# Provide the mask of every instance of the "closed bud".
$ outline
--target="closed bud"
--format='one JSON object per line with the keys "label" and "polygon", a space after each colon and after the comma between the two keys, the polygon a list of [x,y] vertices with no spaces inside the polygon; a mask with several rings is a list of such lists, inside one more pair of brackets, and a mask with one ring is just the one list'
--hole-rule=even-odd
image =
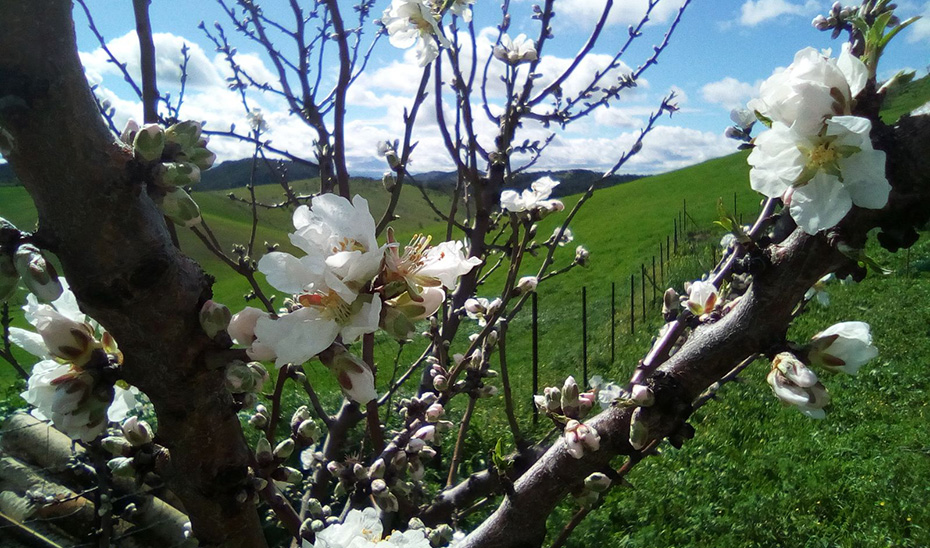
{"label": "closed bud", "polygon": [[521,278],[516,285],[515,289],[517,294],[522,294],[535,292],[538,284],[538,278],[534,276],[527,276]]}
{"label": "closed bud", "polygon": [[135,475],[135,469],[133,465],[133,459],[125,457],[117,457],[107,461],[107,465],[114,477],[118,477],[133,478]]}
{"label": "closed bud", "polygon": [[321,432],[319,428],[313,420],[308,419],[300,423],[297,429],[297,433],[299,437],[312,443],[320,437]]}
{"label": "closed bud", "polygon": [[318,517],[323,516],[323,508],[319,500],[315,498],[312,498],[307,501],[307,510],[310,515],[314,517]]}
{"label": "closed bud", "polygon": [[291,429],[295,429],[299,427],[302,423],[310,418],[310,414],[309,410],[307,406],[300,406],[294,413],[291,418],[290,423]]}
{"label": "closed bud", "polygon": [[394,172],[385,172],[382,178],[382,182],[384,189],[388,192],[392,192],[396,186],[397,181],[396,176]]}
{"label": "closed bud", "polygon": [[216,158],[215,154],[204,146],[196,146],[184,155],[186,161],[196,166],[201,171],[208,170],[214,165]]}
{"label": "closed bud", "polygon": [[295,446],[293,439],[287,438],[279,443],[275,448],[273,452],[273,456],[277,459],[285,460],[293,453]]}
{"label": "closed bud", "polygon": [[122,428],[123,435],[131,445],[136,447],[151,443],[153,439],[153,435],[151,427],[147,422],[138,420],[138,417],[130,417],[123,423]]}
{"label": "closed bud", "polygon": [[190,186],[199,182],[201,177],[201,172],[198,166],[189,162],[167,162],[162,164],[157,177],[156,183],[160,186],[165,188]]}
{"label": "closed bud", "polygon": [[368,479],[368,471],[366,467],[359,463],[355,463],[353,466],[353,474],[358,480],[362,481]]}
{"label": "closed bud", "polygon": [[373,494],[378,495],[383,493],[387,490],[387,486],[386,482],[382,479],[374,479],[371,484],[371,490]]}
{"label": "closed bud", "polygon": [[200,208],[187,192],[181,188],[173,188],[167,190],[164,196],[157,197],[154,201],[164,215],[177,224],[189,228],[198,224],[201,220]]}
{"label": "closed bud", "polygon": [[156,124],[147,124],[136,130],[133,142],[133,152],[137,159],[147,162],[153,162],[161,159],[165,146],[166,138],[164,130]]}
{"label": "closed bud", "polygon": [[585,247],[581,246],[577,246],[575,255],[574,262],[580,266],[585,267],[589,266],[590,257],[590,253]]}
{"label": "closed bud", "polygon": [[321,531],[325,526],[325,524],[323,520],[316,519],[311,522],[311,528],[315,533]]}
{"label": "closed bud", "polygon": [[386,468],[385,461],[381,458],[379,458],[374,461],[369,469],[368,474],[370,478],[378,479],[383,478]]}
{"label": "closed bud", "polygon": [[493,397],[497,395],[499,391],[497,387],[492,385],[483,385],[478,391],[477,396],[480,398],[489,398]]}
{"label": "closed bud", "polygon": [[572,418],[577,418],[580,407],[579,396],[579,388],[573,376],[568,376],[565,381],[561,393],[561,407],[564,414]]}
{"label": "closed bud", "polygon": [[375,498],[378,506],[383,512],[390,513],[397,512],[399,509],[399,504],[396,497],[393,493],[387,492]]}
{"label": "closed bud", "polygon": [[611,486],[611,480],[604,473],[597,472],[588,476],[584,481],[584,487],[598,493],[606,491]]}
{"label": "closed bud", "polygon": [[354,401],[363,405],[377,398],[377,392],[374,385],[374,377],[370,367],[360,358],[350,352],[340,345],[333,345],[332,350],[320,355],[320,359],[336,377],[345,395]]}
{"label": "closed bud", "polygon": [[438,403],[434,403],[428,407],[425,413],[427,422],[435,423],[444,413],[444,409],[442,405]]}
{"label": "closed bud", "polygon": [[226,331],[232,316],[230,310],[224,305],[208,299],[201,308],[199,316],[200,325],[206,334],[210,339],[214,339],[219,333]]}
{"label": "closed bud", "polygon": [[127,456],[131,453],[132,445],[124,436],[107,436],[101,440],[101,446],[108,452],[113,455],[120,456]]}
{"label": "closed bud", "polygon": [[646,446],[649,441],[649,432],[645,422],[642,417],[643,413],[643,408],[641,407],[635,410],[632,416],[630,424],[629,442],[634,449],[639,450]]}
{"label": "closed bud", "polygon": [[14,258],[14,267],[22,279],[27,288],[42,302],[52,302],[60,297],[63,289],[58,279],[57,273],[53,266],[47,261],[40,250],[32,244],[22,244],[17,248]]}
{"label": "closed bud", "polygon": [[164,133],[165,140],[170,143],[176,144],[182,152],[195,147],[201,139],[202,126],[199,122],[191,121],[185,121],[174,124],[166,129]]}
{"label": "closed bud", "polygon": [[[266,465],[273,461],[273,452],[270,443],[265,436],[260,436],[257,442],[255,450],[256,459],[260,465]],[[259,417],[263,415],[255,415]]]}
{"label": "closed bud", "polygon": [[271,477],[276,480],[292,484],[298,484],[303,480],[303,476],[300,471],[290,467],[280,467],[272,472]]}
{"label": "closed bud", "polygon": [[574,496],[574,500],[580,507],[585,508],[589,508],[598,501],[599,497],[598,493],[592,490],[588,489],[583,489],[580,493]]}
{"label": "closed bud", "polygon": [[250,392],[255,392],[259,388],[256,382],[256,378],[252,370],[248,365],[241,361],[236,360],[227,365],[225,377],[227,389],[234,394]]}
{"label": "closed bud", "polygon": [[663,315],[667,320],[671,314],[677,315],[680,303],[680,299],[678,294],[673,288],[668,288],[663,295]]}
{"label": "closed bud", "polygon": [[140,128],[137,122],[133,119],[129,119],[120,135],[120,140],[127,145],[132,146],[134,142],[135,137],[138,132]]}
{"label": "closed bud", "polygon": [[448,379],[442,375],[437,375],[433,380],[433,385],[436,390],[441,391],[446,391],[449,387]]}
{"label": "closed bud", "polygon": [[636,404],[644,407],[648,407],[653,405],[655,401],[655,396],[652,390],[646,386],[637,384],[632,387],[631,398]]}

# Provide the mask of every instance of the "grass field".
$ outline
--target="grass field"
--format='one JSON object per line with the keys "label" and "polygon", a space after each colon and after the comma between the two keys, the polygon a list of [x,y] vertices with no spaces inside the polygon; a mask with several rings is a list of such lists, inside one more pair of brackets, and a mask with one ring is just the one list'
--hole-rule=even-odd
{"label": "grass field", "polygon": [[[911,252],[907,269],[904,256],[876,252],[878,259],[898,272],[884,278],[873,276],[857,286],[832,285],[830,308],[814,308],[797,322],[792,331],[801,340],[839,320],[868,320],[882,354],[855,377],[830,376],[824,380],[835,399],[826,421],[810,421],[795,410],[782,408],[765,382],[766,364],[755,364],[692,419],[698,435],[680,450],[663,447],[664,456],[646,460],[628,477],[636,488],[614,491],[579,529],[569,546],[667,547],[930,547],[930,469],[928,339],[930,246],[923,239]],[[681,245],[665,279],[678,287],[711,266],[709,247],[721,234],[708,230],[718,198],[731,210],[735,194],[737,209],[749,222],[760,201],[749,187],[744,152],[668,173],[597,191],[571,226],[576,240],[558,252],[555,269],[570,262],[577,244],[591,250],[592,267],[575,270],[540,286],[540,385],[560,384],[568,373],[581,377],[581,287],[588,288],[589,372],[622,382],[629,375],[659,326],[658,313],[651,308],[645,322],[638,315],[636,336],[628,335],[629,278],[635,273],[638,293],[640,264],[650,265],[686,201],[695,234]],[[530,326],[528,312],[515,319],[510,328],[508,356],[521,427],[530,429]],[[226,248],[245,238],[251,225],[245,206],[225,198],[225,192],[194,194],[211,226]],[[183,234],[181,247],[218,278],[215,297],[237,311],[248,285],[234,277],[189,234]],[[478,406],[468,444],[478,456],[462,470],[483,466],[478,461],[505,431],[498,400]],[[437,235],[441,230],[414,189],[409,189],[399,211],[398,233],[406,236],[420,229]],[[36,217],[22,188],[0,187],[0,215],[27,229]],[[265,216],[256,242],[286,243],[291,219],[278,209]],[[887,121],[923,103],[930,94],[930,79],[917,80],[918,92],[897,94],[889,104]],[[386,383],[398,345],[378,335],[379,382]],[[610,283],[616,283],[618,320],[615,359],[610,362]],[[310,364],[307,371],[333,404],[337,397],[332,380],[319,364]],[[384,207],[385,191],[356,181],[355,188],[370,198],[376,219]],[[0,386],[7,385],[6,405],[18,405],[19,384],[7,369],[0,369]],[[551,517],[550,529],[556,534],[574,509],[568,502]],[[556,214],[539,224],[538,237],[545,240],[562,217]],[[277,186],[258,188],[261,200],[276,201]],[[405,347],[401,364],[417,355],[417,343]],[[300,395],[289,393],[285,413],[299,405]],[[536,273],[537,258],[524,265],[524,274]],[[479,295],[492,296],[493,277]],[[450,421],[460,419],[461,409],[451,408]],[[563,199],[569,209],[578,196]]]}

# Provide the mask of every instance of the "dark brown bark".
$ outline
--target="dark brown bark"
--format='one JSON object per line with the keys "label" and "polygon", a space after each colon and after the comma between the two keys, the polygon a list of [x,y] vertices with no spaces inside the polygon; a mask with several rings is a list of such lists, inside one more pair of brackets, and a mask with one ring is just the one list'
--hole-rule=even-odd
{"label": "dark brown bark", "polygon": [[78,57],[69,1],[63,0],[22,1],[0,0],[0,125],[13,136],[13,150],[8,159],[35,202],[39,218],[38,242],[56,254],[83,310],[111,331],[124,353],[123,377],[148,395],[158,414],[158,442],[170,450],[169,484],[184,503],[198,537],[208,545],[255,547],[265,545],[254,504],[236,497],[249,490],[247,479],[248,451],[221,371],[209,370],[203,363],[212,346],[197,323],[199,307],[210,295],[210,283],[198,265],[173,247],[163,217],[148,196],[131,152],[112,137],[97,110]]}

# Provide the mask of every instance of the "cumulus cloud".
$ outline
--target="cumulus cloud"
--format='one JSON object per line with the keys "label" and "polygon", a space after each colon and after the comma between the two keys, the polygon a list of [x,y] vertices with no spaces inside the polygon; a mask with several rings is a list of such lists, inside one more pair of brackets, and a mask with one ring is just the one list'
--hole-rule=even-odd
{"label": "cumulus cloud", "polygon": [[747,101],[758,94],[759,83],[753,84],[740,81],[735,78],[729,76],[717,81],[703,85],[701,89],[702,96],[705,101],[712,103],[719,104],[729,109],[740,107],[744,107]]}
{"label": "cumulus cloud", "polygon": [[755,26],[775,18],[786,15],[793,15],[798,16],[811,15],[819,9],[818,3],[813,0],[809,0],[803,3],[795,3],[784,0],[748,0],[741,6],[740,23],[747,26]]}
{"label": "cumulus cloud", "polygon": [[[606,0],[564,0],[555,4],[556,15],[555,24],[592,25],[599,20],[603,12]],[[638,23],[646,12],[648,0],[628,0],[613,3],[607,22],[610,25],[622,24],[626,25]],[[650,15],[650,21],[662,23],[666,21],[681,7],[681,0],[660,0],[653,10]]]}
{"label": "cumulus cloud", "polygon": [[[914,23],[904,31],[908,43],[926,42],[930,41],[930,2],[926,2],[919,11],[919,14],[922,18]],[[903,10],[897,12],[901,14],[907,13]],[[914,9],[911,13],[918,10]]]}
{"label": "cumulus cloud", "polygon": [[[188,78],[187,85],[192,88],[208,88],[219,85],[224,85],[224,81],[213,62],[207,57],[203,49],[195,42],[170,33],[154,33],[153,38],[156,51],[156,75],[160,83],[170,86],[179,84],[181,73],[181,51],[185,44],[189,50],[190,60],[187,67]],[[107,43],[108,48],[120,62],[125,63],[127,71],[137,82],[141,82],[140,56],[138,39],[135,30],[130,32]],[[79,54],[88,74],[100,79],[108,75],[121,75],[119,68],[109,61],[109,57],[103,48],[98,48],[92,52]]]}

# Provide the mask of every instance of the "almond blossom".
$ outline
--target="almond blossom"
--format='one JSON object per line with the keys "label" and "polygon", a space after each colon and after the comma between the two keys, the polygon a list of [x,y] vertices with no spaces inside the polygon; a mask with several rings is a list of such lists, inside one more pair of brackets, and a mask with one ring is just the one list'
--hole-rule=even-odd
{"label": "almond blossom", "polygon": [[340,336],[346,344],[378,329],[382,304],[379,295],[362,294],[380,270],[385,249],[377,245],[374,220],[369,213],[367,201],[356,195],[352,203],[340,196],[326,194],[313,199],[312,210],[303,205],[295,211],[293,218],[295,230],[290,237],[292,243],[307,254],[299,258],[285,252],[271,252],[259,260],[258,267],[273,287],[295,295],[296,307],[277,319],[258,317],[255,324],[253,350],[257,342],[263,351],[273,351],[278,367],[288,363],[303,363],[327,348]]}
{"label": "almond blossom", "polygon": [[510,65],[517,65],[523,63],[537,60],[538,58],[535,42],[522,33],[512,40],[509,35],[505,33],[500,37],[500,44],[494,47],[493,53],[494,57]]}
{"label": "almond blossom", "polygon": [[392,0],[392,5],[383,12],[382,21],[389,36],[390,43],[394,46],[404,50],[418,43],[417,57],[420,66],[424,67],[438,57],[440,47],[450,47],[451,43],[443,34],[439,26],[437,17],[425,0]]}
{"label": "almond blossom", "polygon": [[532,183],[529,188],[519,193],[513,190],[505,190],[501,193],[500,202],[501,208],[511,213],[532,212],[537,212],[540,217],[552,212],[559,211],[565,208],[561,201],[549,198],[552,190],[560,183],[547,176]]}
{"label": "almond blossom", "polygon": [[31,414],[41,420],[49,420],[60,430],[73,439],[89,442],[105,431],[108,422],[121,422],[136,405],[135,396],[131,390],[98,382],[100,376],[85,369],[95,351],[102,351],[118,364],[122,357],[112,337],[104,332],[98,341],[97,324],[82,312],[66,281],[61,279],[62,295],[50,304],[40,304],[34,294],[29,294],[23,308],[26,320],[36,328],[38,333],[15,327],[10,328],[10,341],[26,351],[42,359],[33,366],[26,390],[20,396],[35,408]]}
{"label": "almond blossom", "polygon": [[699,280],[692,283],[689,288],[689,296],[686,304],[691,313],[699,317],[713,311],[716,306],[718,299],[718,294],[717,289],[713,283]]}
{"label": "almond blossom", "polygon": [[818,133],[825,118],[836,115],[850,115],[853,99],[864,89],[868,79],[868,70],[863,62],[850,53],[849,44],[845,44],[838,59],[829,58],[829,51],[822,53],[812,48],[805,48],[797,53],[792,64],[787,68],[774,74],[761,85],[760,97],[749,102],[748,107],[771,120],[793,128],[804,134]]}
{"label": "almond blossom", "polygon": [[369,507],[363,510],[351,509],[343,522],[330,525],[317,533],[315,542],[303,541],[303,548],[368,548],[380,546],[386,547],[393,546],[412,548],[430,548],[430,542],[425,536],[422,530],[408,530],[403,532],[395,531],[386,538],[382,538],[383,528],[377,509]]}
{"label": "almond blossom", "polygon": [[830,370],[850,374],[856,374],[863,365],[878,355],[878,349],[872,345],[872,338],[869,325],[864,322],[853,321],[838,323],[815,335],[810,344],[809,358],[813,364],[822,366]]}
{"label": "almond blossom", "polygon": [[792,218],[807,234],[814,234],[838,224],[854,205],[871,209],[880,209],[886,205],[891,188],[885,176],[885,152],[873,149],[870,138],[871,122],[865,118],[849,116],[836,116],[827,120],[822,131],[812,134],[775,122],[770,130],[759,135],[748,161],[751,166],[750,179],[752,188],[768,197],[783,198]]}
{"label": "almond blossom", "polygon": [[829,394],[823,384],[819,382],[817,375],[796,358],[793,354],[786,352],[777,355],[773,361],[772,369],[767,376],[767,380],[776,396],[784,403],[797,406],[802,413],[811,418],[822,419],[826,416],[824,409],[830,402]]}

